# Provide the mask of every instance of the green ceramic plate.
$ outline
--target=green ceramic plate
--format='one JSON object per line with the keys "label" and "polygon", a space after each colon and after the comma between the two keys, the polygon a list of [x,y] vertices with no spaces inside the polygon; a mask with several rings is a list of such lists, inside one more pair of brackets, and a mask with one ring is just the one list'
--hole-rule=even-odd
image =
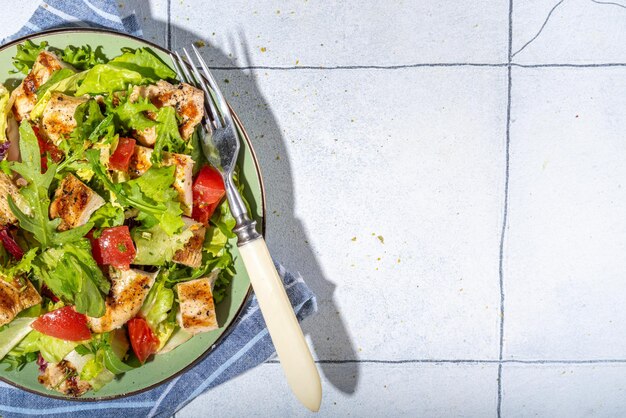
{"label": "green ceramic plate", "polygon": [[[169,353],[157,356],[142,367],[123,375],[97,392],[88,392],[78,401],[92,401],[127,396],[146,390],[163,383],[190,368],[211,352],[214,347],[227,332],[240,311],[250,292],[250,282],[244,267],[235,250],[235,265],[236,273],[227,297],[217,307],[217,314],[220,328],[215,331],[198,335],[176,349]],[[149,46],[167,62],[171,63],[167,50],[138,38],[113,32],[93,29],[69,29],[50,31],[20,39],[0,48],[0,81],[8,82],[12,79],[23,76],[9,73],[13,68],[11,59],[15,55],[16,45],[29,38],[36,42],[47,41],[50,46],[62,48],[68,45],[81,45],[88,44],[94,47],[101,45],[106,55],[112,57],[119,54],[122,47],[138,47]],[[238,119],[236,119],[242,140],[239,162],[241,173],[241,179],[245,186],[245,197],[251,206],[252,214],[264,230],[265,205],[263,185],[256,157],[250,141]],[[6,372],[0,366],[0,379],[25,390],[52,397],[67,399],[56,392],[49,391],[37,382],[38,370],[33,362],[19,372]]]}

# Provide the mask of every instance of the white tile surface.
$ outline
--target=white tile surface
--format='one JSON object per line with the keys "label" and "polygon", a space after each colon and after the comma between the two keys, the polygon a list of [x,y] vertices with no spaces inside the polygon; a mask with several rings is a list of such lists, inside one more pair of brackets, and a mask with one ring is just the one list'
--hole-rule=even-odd
{"label": "white tile surface", "polygon": [[[200,39],[207,41],[221,49],[239,65],[294,66],[390,65],[438,62],[503,62],[507,60],[508,3],[482,0],[472,2],[470,8],[465,1],[425,2],[416,0],[383,2],[344,1],[340,2],[322,2],[295,0],[283,2],[236,0],[220,8],[206,4],[198,11],[200,3],[192,0],[172,0],[172,22],[189,34],[179,33],[174,45],[181,45]],[[233,65],[228,62],[215,60],[214,65]]]}
{"label": "white tile surface", "polygon": [[[323,403],[319,413],[314,414],[304,410],[290,394],[283,396],[277,395],[288,391],[279,364],[265,364],[199,397],[177,414],[177,418],[207,417],[207,405],[214,416],[233,417],[249,416],[256,417],[276,416],[305,417],[326,417],[345,416],[368,417],[384,416],[395,417],[403,416],[486,417],[495,416],[496,394],[497,365],[404,364],[394,365],[384,365],[372,364],[365,368],[356,393],[350,397],[329,386],[325,387]],[[332,373],[340,376],[346,373],[344,365],[333,365]],[[242,394],[241,388],[256,388]],[[261,385],[257,382],[272,382],[272,384]]]}
{"label": "white tile surface", "polygon": [[626,87],[626,69],[605,68],[601,69],[514,69],[511,141],[510,221],[506,241],[505,358],[573,359],[590,358],[624,358],[626,338],[622,325],[626,319],[623,304],[626,238],[626,183],[624,136],[626,99],[622,93]]}
{"label": "white tile surface", "polygon": [[513,1],[513,44],[514,62],[535,64],[540,63],[622,63],[626,63],[626,3],[622,1],[584,0],[531,0],[531,1]]}
{"label": "white tile surface", "polygon": [[584,365],[506,365],[503,370],[502,380],[504,388],[502,416],[511,417],[529,417],[529,416],[574,418],[579,417],[617,417],[626,415],[626,384],[624,377],[626,370],[626,364],[586,364]]}
{"label": "white tile surface", "polygon": [[[308,329],[322,341],[315,348],[321,359],[367,359],[460,358],[497,358],[499,292],[497,271],[504,177],[503,161],[506,96],[506,69],[440,69],[424,68],[392,71],[255,71],[250,77],[234,71],[218,71],[219,79],[230,79],[226,87],[256,144],[268,189],[268,242],[274,256],[301,272],[320,297],[320,313]],[[341,316],[358,353],[350,352],[348,347],[327,342],[343,332],[336,327]],[[480,101],[483,112],[471,112],[473,102]],[[445,299],[448,309],[440,309]]]}

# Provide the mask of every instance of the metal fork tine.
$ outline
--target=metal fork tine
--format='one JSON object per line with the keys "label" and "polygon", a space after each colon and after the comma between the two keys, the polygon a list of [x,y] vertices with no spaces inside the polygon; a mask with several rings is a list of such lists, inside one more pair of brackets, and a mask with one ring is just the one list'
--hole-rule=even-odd
{"label": "metal fork tine", "polygon": [[220,89],[199,52],[197,48],[192,43],[192,47],[197,57],[204,74],[211,88],[215,94],[215,98],[220,109],[223,117],[226,124],[234,128],[234,126],[227,103],[222,94]]}
{"label": "metal fork tine", "polygon": [[179,65],[184,75],[185,79],[184,81],[188,83],[193,83],[193,80],[185,62],[177,51],[174,51],[175,54],[178,59],[179,63]]}
{"label": "metal fork tine", "polygon": [[174,69],[177,74],[178,78],[181,82],[184,81],[184,78],[179,65],[177,58],[171,53],[169,53],[169,55],[175,68]]}
{"label": "metal fork tine", "polygon": [[197,85],[204,91],[205,95],[205,101],[209,108],[211,115],[215,121],[216,127],[219,128],[223,125],[220,118],[220,114],[218,113],[212,100],[212,96],[207,85],[197,69],[194,61],[191,57],[187,50],[183,47],[183,51],[187,59],[191,66],[193,75]]}

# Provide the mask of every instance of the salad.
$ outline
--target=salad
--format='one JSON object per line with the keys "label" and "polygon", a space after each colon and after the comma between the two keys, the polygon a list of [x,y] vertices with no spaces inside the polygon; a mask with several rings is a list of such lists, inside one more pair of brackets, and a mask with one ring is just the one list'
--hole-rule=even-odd
{"label": "salad", "polygon": [[0,84],[0,326],[0,361],[10,369],[20,370],[33,361],[39,366],[39,382],[49,389],[77,398],[89,390],[97,391],[119,375],[141,366],[152,356],[171,351],[195,334],[218,329],[215,305],[221,301],[234,274],[230,240],[235,223],[224,197],[224,187],[220,173],[208,164],[200,148],[199,124],[204,115],[204,92],[178,80],[176,73],[149,48],[123,48],[117,57],[107,58],[100,47],[70,46],[62,50],[28,41],[18,47],[13,61],[16,73],[25,76],[12,90]]}

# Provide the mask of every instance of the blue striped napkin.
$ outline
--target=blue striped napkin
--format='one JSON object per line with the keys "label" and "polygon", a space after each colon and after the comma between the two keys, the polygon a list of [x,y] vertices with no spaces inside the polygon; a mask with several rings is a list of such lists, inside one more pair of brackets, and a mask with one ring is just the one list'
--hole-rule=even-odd
{"label": "blue striped napkin", "polygon": [[[147,417],[169,417],[200,394],[264,362],[274,354],[274,349],[255,297],[252,297],[246,304],[233,329],[209,355],[191,370],[152,390],[133,396],[116,400],[84,403],[58,400],[29,393],[0,382],[0,417],[40,416],[53,417],[67,417],[70,413],[73,418],[100,416]],[[116,1],[108,0],[49,0],[42,3],[22,29],[4,42],[39,31],[59,27],[100,27],[140,36],[142,31],[134,15],[120,16]],[[299,321],[317,311],[316,299],[301,277],[290,273],[277,263],[277,268],[284,284]]]}

